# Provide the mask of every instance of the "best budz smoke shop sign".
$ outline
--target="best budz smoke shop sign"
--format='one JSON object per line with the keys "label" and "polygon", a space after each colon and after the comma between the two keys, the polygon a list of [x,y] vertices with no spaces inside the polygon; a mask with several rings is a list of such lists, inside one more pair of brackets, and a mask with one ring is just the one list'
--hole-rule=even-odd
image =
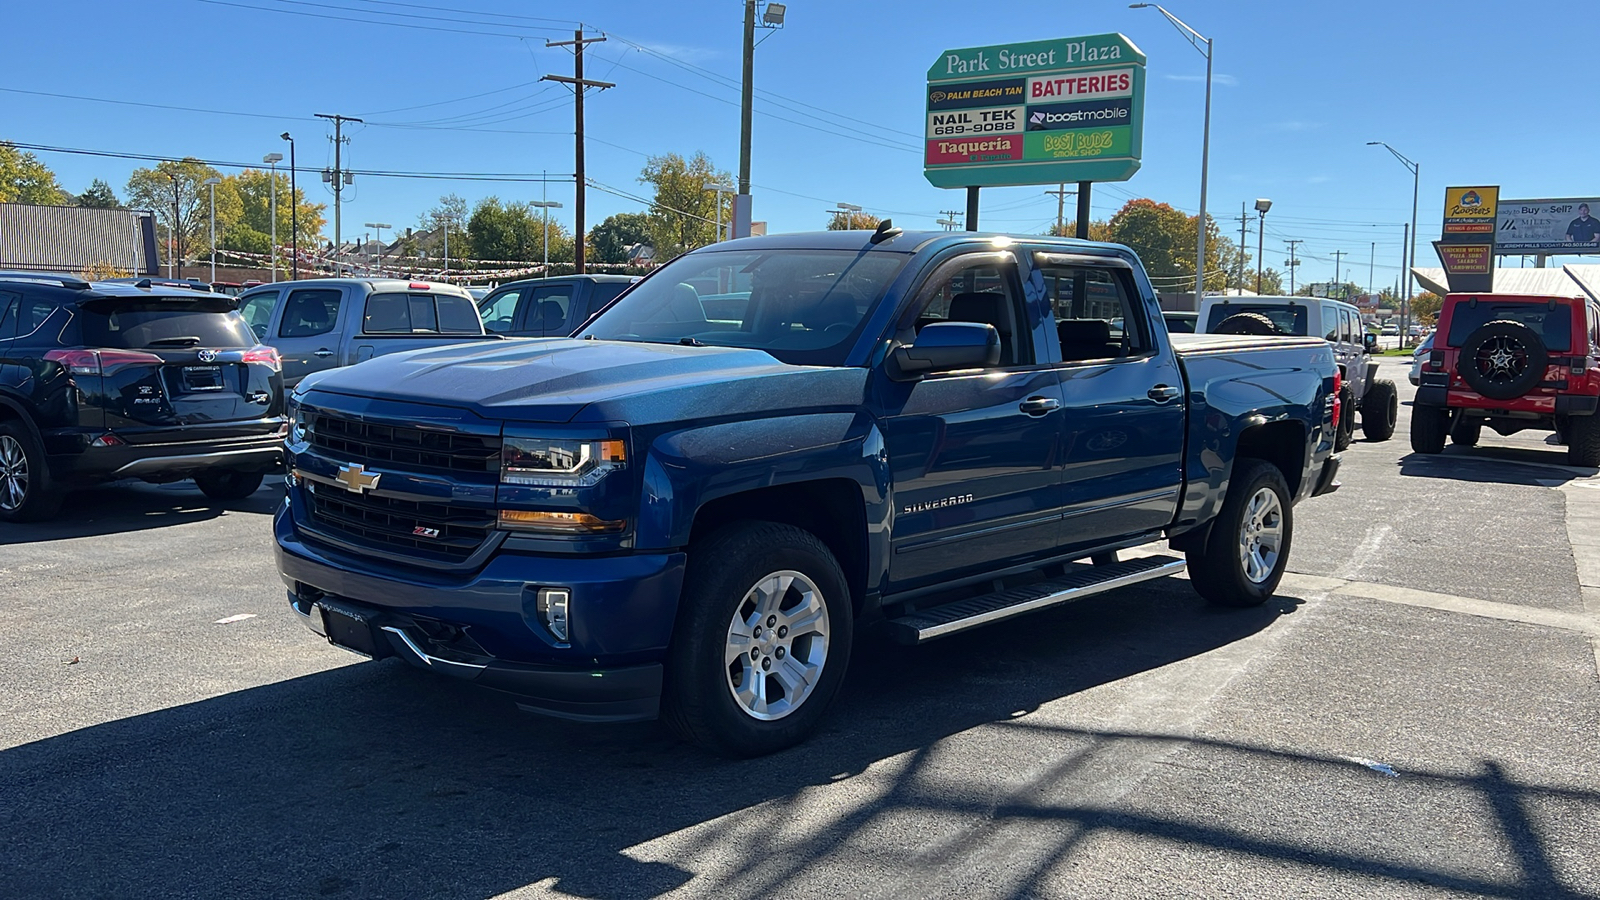
{"label": "best budz smoke shop sign", "polygon": [[1146,57],[1122,34],[1093,36],[944,51],[928,72],[925,175],[933,185],[946,188],[1021,185],[1084,181],[1121,181],[1130,178],[1140,166]]}

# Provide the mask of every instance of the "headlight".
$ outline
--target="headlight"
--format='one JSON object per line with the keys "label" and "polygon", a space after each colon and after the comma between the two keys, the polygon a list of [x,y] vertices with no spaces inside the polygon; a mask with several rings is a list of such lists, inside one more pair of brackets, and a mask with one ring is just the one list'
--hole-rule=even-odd
{"label": "headlight", "polygon": [[503,442],[500,483],[514,485],[560,487],[588,487],[597,483],[609,473],[626,468],[626,452],[622,440],[571,440],[517,437],[506,437]]}
{"label": "headlight", "polygon": [[302,404],[290,398],[288,405],[290,424],[289,442],[297,444],[305,443],[311,431],[311,421]]}

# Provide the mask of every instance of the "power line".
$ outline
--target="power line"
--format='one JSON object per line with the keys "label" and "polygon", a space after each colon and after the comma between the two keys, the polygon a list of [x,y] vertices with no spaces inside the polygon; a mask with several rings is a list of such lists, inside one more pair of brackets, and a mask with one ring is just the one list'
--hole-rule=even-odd
{"label": "power line", "polygon": [[[360,18],[258,6],[226,0],[196,0],[196,2],[263,12],[349,22],[424,31],[432,33],[442,32],[502,38],[519,39],[519,35],[488,31],[478,31],[434,25],[423,25],[399,22],[392,22],[370,17]],[[492,27],[500,27],[498,23],[473,23],[464,24],[480,24]],[[341,7],[331,7],[350,12],[360,11]],[[539,29],[539,30],[559,33],[559,29]]]}

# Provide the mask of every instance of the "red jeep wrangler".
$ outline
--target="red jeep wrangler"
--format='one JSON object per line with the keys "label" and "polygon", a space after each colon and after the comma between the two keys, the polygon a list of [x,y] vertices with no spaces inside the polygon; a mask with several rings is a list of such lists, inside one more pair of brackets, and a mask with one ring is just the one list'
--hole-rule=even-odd
{"label": "red jeep wrangler", "polygon": [[1456,444],[1475,446],[1484,424],[1505,436],[1526,429],[1554,430],[1568,447],[1568,463],[1575,466],[1600,467],[1600,302],[1584,298],[1481,294],[1450,294],[1444,301],[1432,350],[1423,364],[1411,421],[1411,445],[1416,452],[1430,454],[1441,452],[1447,435]]}

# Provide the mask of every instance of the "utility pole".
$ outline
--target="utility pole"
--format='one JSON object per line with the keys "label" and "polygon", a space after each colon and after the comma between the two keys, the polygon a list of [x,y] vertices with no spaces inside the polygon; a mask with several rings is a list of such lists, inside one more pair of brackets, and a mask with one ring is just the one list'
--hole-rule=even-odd
{"label": "utility pole", "polygon": [[1332,252],[1335,260],[1335,285],[1342,284],[1340,274],[1342,257],[1348,255],[1347,251],[1337,250]]}
{"label": "utility pole", "polygon": [[1058,189],[1045,191],[1044,194],[1056,196],[1058,200],[1058,211],[1056,231],[1056,236],[1065,236],[1064,221],[1064,209],[1065,197],[1075,195],[1076,191],[1067,191],[1064,183],[1060,183]]}
{"label": "utility pole", "polygon": [[1369,263],[1368,295],[1372,294],[1375,265],[1375,253],[1376,243],[1374,240],[1371,244]]}
{"label": "utility pole", "polygon": [[1237,286],[1238,294],[1242,296],[1245,273],[1245,262],[1248,219],[1245,202],[1241,200],[1241,215],[1239,219],[1241,225],[1237,271]]}
{"label": "utility pole", "polygon": [[960,214],[960,210],[941,210],[942,219],[938,220],[938,224],[942,225],[946,231],[951,231],[958,227],[956,218],[955,217]]}
{"label": "utility pole", "polygon": [[580,27],[574,33],[573,41],[547,42],[546,47],[573,46],[574,60],[574,77],[546,75],[541,79],[566,84],[573,89],[575,100],[575,194],[574,261],[576,274],[585,274],[585,204],[586,192],[584,122],[584,91],[591,86],[602,89],[614,87],[614,83],[584,79],[584,48],[586,44],[606,41],[604,36],[586,37]]}
{"label": "utility pole", "polygon": [[341,201],[342,189],[345,185],[353,184],[353,176],[342,169],[342,147],[349,139],[342,136],[342,125],[346,122],[362,123],[363,119],[334,114],[314,114],[318,117],[334,122],[335,134],[333,140],[335,147],[335,162],[331,173],[325,172],[325,180],[331,180],[326,176],[330,174],[335,198],[335,208],[334,223],[335,238],[334,242],[335,252],[334,264],[336,276],[343,274],[339,262],[339,255],[342,250],[341,223]]}
{"label": "utility pole", "polygon": [[1287,267],[1289,271],[1291,284],[1289,292],[1291,296],[1295,295],[1295,280],[1297,267],[1300,263],[1296,256],[1297,245],[1304,242],[1303,239],[1292,239],[1284,241],[1289,245],[1290,258],[1287,262]]}
{"label": "utility pole", "polygon": [[169,277],[182,278],[181,262],[183,254],[182,237],[180,223],[181,211],[178,176],[174,173],[168,173],[173,185],[174,197],[174,221],[173,226],[170,230],[173,238],[172,259],[169,263]]}

